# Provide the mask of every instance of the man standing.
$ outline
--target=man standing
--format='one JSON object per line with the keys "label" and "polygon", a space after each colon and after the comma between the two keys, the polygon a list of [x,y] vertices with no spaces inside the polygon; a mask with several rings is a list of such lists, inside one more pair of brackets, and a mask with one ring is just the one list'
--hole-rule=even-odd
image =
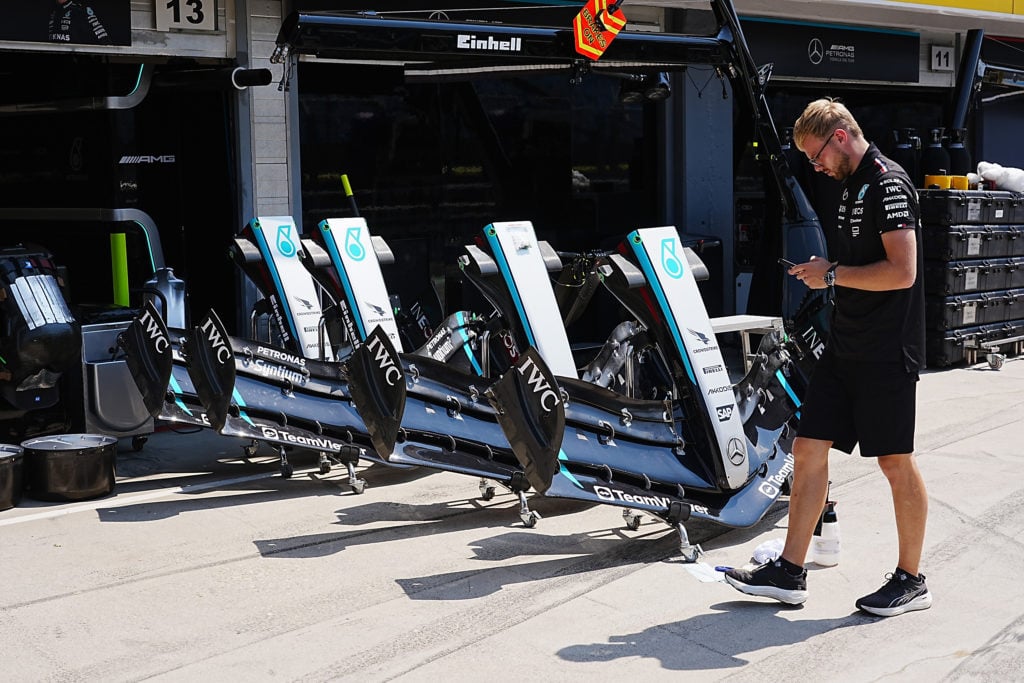
{"label": "man standing", "polygon": [[821,98],[809,104],[794,125],[793,140],[816,170],[844,183],[831,259],[816,257],[790,268],[788,272],[815,290],[834,286],[835,300],[829,341],[813,372],[801,410],[802,414],[793,449],[795,464],[789,508],[789,525],[782,556],[752,570],[730,569],[725,580],[744,593],[798,605],[807,599],[805,557],[828,494],[828,451],[833,447],[848,453],[859,443],[861,457],[875,457],[892,490],[898,539],[898,564],[879,590],[855,601],[859,609],[885,617],[930,608],[932,599],[919,568],[927,516],[927,493],[913,454],[917,373],[924,367],[925,340],[922,242],[916,191],[906,172],[865,139],[857,122],[843,103]]}

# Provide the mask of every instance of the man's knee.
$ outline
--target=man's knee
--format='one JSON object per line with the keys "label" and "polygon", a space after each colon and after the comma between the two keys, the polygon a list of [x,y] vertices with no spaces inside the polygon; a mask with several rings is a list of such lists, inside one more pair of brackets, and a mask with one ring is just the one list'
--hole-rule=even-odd
{"label": "man's knee", "polygon": [[801,437],[797,437],[794,441],[793,446],[793,455],[796,462],[803,464],[819,464],[823,462],[827,462],[827,458],[831,443],[826,441]]}

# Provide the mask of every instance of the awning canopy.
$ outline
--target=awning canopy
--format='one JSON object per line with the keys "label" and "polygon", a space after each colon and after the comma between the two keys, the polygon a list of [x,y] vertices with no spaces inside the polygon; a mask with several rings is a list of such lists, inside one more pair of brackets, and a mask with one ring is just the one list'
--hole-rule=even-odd
{"label": "awning canopy", "polygon": [[[451,18],[442,12],[420,17],[406,12],[348,11],[293,13],[284,21],[271,62],[283,63],[289,54],[313,55],[318,58],[354,62],[402,65],[408,73],[466,73],[489,71],[578,70],[600,69],[643,72],[679,70],[692,63],[725,67],[736,60],[733,33],[728,26],[727,13],[732,11],[731,5],[717,1],[688,3],[694,7],[676,10],[699,18],[685,22],[700,29],[694,33],[631,31],[628,22],[598,61],[591,61],[575,51],[571,21],[561,26],[538,26]],[[486,16],[486,10],[477,10],[475,17]]]}

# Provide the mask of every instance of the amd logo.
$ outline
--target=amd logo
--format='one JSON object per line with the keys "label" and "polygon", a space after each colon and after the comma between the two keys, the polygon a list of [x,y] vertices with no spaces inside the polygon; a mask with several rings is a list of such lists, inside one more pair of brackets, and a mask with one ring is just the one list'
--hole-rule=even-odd
{"label": "amd logo", "polygon": [[171,153],[166,155],[125,155],[120,158],[119,164],[126,165],[159,164],[172,164],[176,162],[176,157]]}

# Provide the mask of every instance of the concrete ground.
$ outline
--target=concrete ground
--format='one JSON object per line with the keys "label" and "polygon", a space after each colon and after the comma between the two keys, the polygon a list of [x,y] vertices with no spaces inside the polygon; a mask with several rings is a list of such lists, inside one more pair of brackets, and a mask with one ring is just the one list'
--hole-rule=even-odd
{"label": "concrete ground", "polygon": [[544,517],[534,530],[522,527],[511,494],[482,502],[474,479],[446,473],[372,466],[359,469],[370,484],[362,496],[350,492],[343,467],[320,476],[313,454],[294,455],[295,476],[284,480],[269,449],[244,461],[240,442],[210,433],[156,433],[139,453],[121,441],[115,493],[100,500],[51,504],[28,499],[0,515],[0,679],[7,681],[265,680],[460,681],[728,680],[937,681],[1020,680],[1024,669],[1024,586],[1014,572],[1024,561],[1024,360],[1017,357],[996,372],[983,365],[926,372],[919,387],[918,453],[932,504],[923,567],[935,599],[934,608],[886,620],[857,612],[854,599],[880,586],[895,563],[895,535],[888,487],[873,461],[833,453],[832,488],[842,532],[842,561],[830,569],[808,564],[810,599],[800,608],[740,595],[710,568],[747,562],[758,544],[783,537],[787,521],[784,501],[752,529],[690,528],[707,553],[696,566],[680,562],[674,532],[649,517],[636,532],[625,529],[618,509],[534,497],[532,504]]}

